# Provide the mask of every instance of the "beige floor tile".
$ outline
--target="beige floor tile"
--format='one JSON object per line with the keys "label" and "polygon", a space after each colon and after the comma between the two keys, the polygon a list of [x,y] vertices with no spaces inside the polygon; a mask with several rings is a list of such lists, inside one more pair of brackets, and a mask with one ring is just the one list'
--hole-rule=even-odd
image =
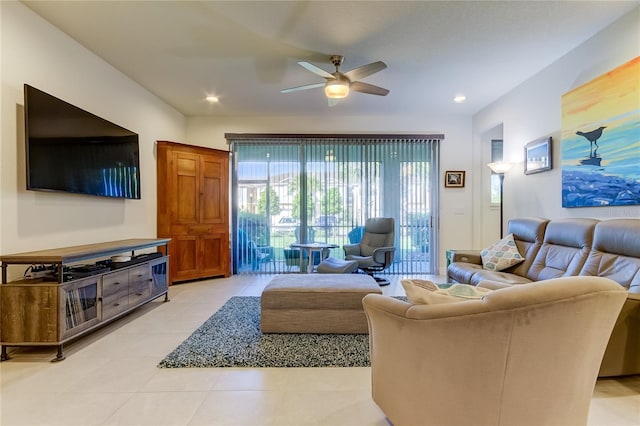
{"label": "beige floor tile", "polygon": [[26,425],[33,426],[42,425],[52,426],[56,425],[67,426],[80,425],[78,426],[100,425],[121,407],[133,395],[125,392],[93,393],[78,392],[64,393],[48,392],[11,394],[7,395],[3,393],[0,408],[0,423],[4,426],[13,426]]}
{"label": "beige floor tile", "polygon": [[220,369],[225,371],[218,382],[214,386],[213,390],[302,390],[306,391],[353,390],[370,389],[370,368],[270,368],[248,369]]}
{"label": "beige floor tile", "polygon": [[591,404],[589,414],[588,425],[593,426],[636,426],[640,425],[640,395],[634,395],[632,396],[619,396],[604,398],[593,398]]}
{"label": "beige floor tile", "polygon": [[288,423],[282,422],[285,399],[282,392],[272,391],[243,391],[233,390],[231,391],[215,391],[209,392],[206,398],[189,423],[190,426],[202,425],[209,426],[219,426],[253,425],[260,426],[275,425],[284,426]]}
{"label": "beige floor tile", "polygon": [[[101,358],[87,359],[75,359],[71,362],[63,361],[58,363],[44,362],[30,374],[26,374],[18,380],[13,380],[9,383],[5,384],[3,379],[2,395],[11,394],[54,393],[78,391],[76,385],[82,389],[86,389],[82,384],[95,374],[95,372],[105,367],[111,360],[107,358]],[[14,368],[19,371],[25,371],[24,365],[20,364],[18,360],[13,360],[2,364],[4,369],[9,370]]]}
{"label": "beige floor tile", "polygon": [[369,389],[356,391],[337,391],[333,390],[317,391],[287,391],[285,397],[288,405],[282,420],[287,424],[339,426],[369,425],[384,426],[388,425],[384,415],[371,399]]}
{"label": "beige floor tile", "polygon": [[142,392],[181,392],[208,391],[214,389],[214,387],[225,373],[225,369],[203,368],[158,368],[157,371],[145,385],[141,389]]}
{"label": "beige floor tile", "polygon": [[137,393],[133,395],[108,419],[102,425],[108,425],[154,426],[187,425],[207,395],[207,392],[160,392],[156,393]]}
{"label": "beige floor tile", "polygon": [[179,345],[184,339],[184,333],[173,333],[153,332],[133,334],[120,332],[115,333],[92,345],[78,352],[76,357],[81,358],[108,357],[110,358],[119,357],[151,357],[156,358],[158,362]]}
{"label": "beige floor tile", "polygon": [[125,393],[136,392],[142,389],[157,372],[157,359],[148,357],[131,358],[124,354],[120,357],[111,359],[100,367],[95,369],[84,378],[79,380],[70,381],[69,386],[74,387],[80,387],[86,392],[123,392]]}
{"label": "beige floor tile", "polygon": [[190,305],[186,304],[181,305],[180,309],[172,307],[165,310],[164,312],[146,316],[128,325],[122,332],[133,334],[143,334],[147,333],[151,330],[166,333],[179,333],[183,335],[186,333],[190,334],[201,325],[216,311],[225,303],[219,303],[214,301],[213,303],[209,303],[207,307],[193,310]]}
{"label": "beige floor tile", "polygon": [[281,390],[286,389],[288,374],[287,370],[292,369],[270,368],[258,368],[254,369],[246,368],[225,368],[220,378],[214,385],[213,390],[234,391],[232,390],[243,391],[258,391]]}
{"label": "beige floor tile", "polygon": [[274,390],[270,391],[241,391],[211,392],[189,425],[262,425],[295,426],[300,425],[353,426],[358,425],[365,426],[369,425],[382,426],[387,424],[384,416],[371,400],[368,390],[354,391],[307,391]]}
{"label": "beige floor tile", "polygon": [[362,390],[370,391],[371,380],[369,367],[355,367],[353,368],[294,368],[286,369],[286,388],[289,390],[314,391],[339,391]]}
{"label": "beige floor tile", "polygon": [[23,386],[37,376],[48,367],[48,363],[36,362],[18,362],[7,361],[0,363],[0,395],[4,392],[14,391],[15,387]]}
{"label": "beige floor tile", "polygon": [[[11,360],[0,364],[0,422],[2,426],[25,425],[98,425],[106,424],[209,425],[264,425],[387,426],[384,416],[370,398],[370,368],[262,368],[160,369],[157,363],[182,342],[231,297],[237,295],[258,296],[271,277],[246,275],[174,285],[170,290],[170,302],[155,301],[99,330],[65,346],[66,361],[51,364],[56,348],[9,349],[15,355]],[[590,426],[640,425],[640,376],[598,380],[588,420]],[[385,295],[404,295],[399,276],[393,276],[391,285],[382,288]],[[444,282],[442,278],[425,276],[421,278]]]}

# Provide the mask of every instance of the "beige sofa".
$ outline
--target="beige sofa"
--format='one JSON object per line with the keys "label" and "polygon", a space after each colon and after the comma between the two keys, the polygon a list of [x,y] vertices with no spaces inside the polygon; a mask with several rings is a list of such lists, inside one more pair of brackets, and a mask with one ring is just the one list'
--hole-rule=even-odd
{"label": "beige sofa", "polygon": [[600,376],[613,376],[633,374],[640,374],[640,219],[615,219],[599,221],[594,219],[578,218],[551,220],[539,218],[520,218],[509,221],[507,233],[513,234],[520,254],[525,258],[524,262],[499,272],[483,269],[480,251],[464,251],[454,250],[447,271],[449,281],[491,288],[497,288],[560,277],[575,276],[597,276],[610,278],[628,291],[628,297],[615,326],[600,369]]}
{"label": "beige sofa", "polygon": [[480,299],[440,304],[416,305],[380,295],[366,295],[363,304],[369,323],[371,355],[372,397],[393,425],[585,425],[603,351],[626,295],[624,289],[611,280],[597,277],[568,277],[515,286],[494,291]]}

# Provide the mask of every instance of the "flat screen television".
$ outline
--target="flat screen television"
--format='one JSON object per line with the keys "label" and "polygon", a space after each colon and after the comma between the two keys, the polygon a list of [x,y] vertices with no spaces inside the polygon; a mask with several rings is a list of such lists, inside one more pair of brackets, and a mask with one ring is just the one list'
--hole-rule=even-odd
{"label": "flat screen television", "polygon": [[25,84],[24,89],[27,180],[27,189],[41,191],[58,191],[106,197],[140,199],[139,135],[29,85]]}

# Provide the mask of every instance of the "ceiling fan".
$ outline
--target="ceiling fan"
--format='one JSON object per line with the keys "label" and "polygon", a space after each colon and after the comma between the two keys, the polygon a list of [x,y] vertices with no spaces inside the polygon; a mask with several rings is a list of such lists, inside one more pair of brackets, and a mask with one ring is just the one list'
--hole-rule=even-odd
{"label": "ceiling fan", "polygon": [[324,87],[326,95],[330,101],[340,99],[347,97],[350,90],[362,93],[382,96],[386,96],[390,90],[378,86],[358,81],[361,79],[384,69],[387,67],[385,63],[380,61],[361,66],[345,73],[340,73],[339,68],[344,61],[344,57],[340,55],[331,55],[330,60],[336,68],[335,72],[330,73],[306,61],[299,61],[298,64],[315,74],[327,80],[322,83],[317,83],[294,87],[281,90],[281,93],[286,93]]}

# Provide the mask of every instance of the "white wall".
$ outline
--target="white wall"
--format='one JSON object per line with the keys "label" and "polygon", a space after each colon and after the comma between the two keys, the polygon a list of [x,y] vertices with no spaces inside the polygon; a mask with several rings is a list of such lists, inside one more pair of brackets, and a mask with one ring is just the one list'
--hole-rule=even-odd
{"label": "white wall", "polygon": [[212,117],[191,117],[187,119],[187,140],[192,144],[221,149],[228,149],[224,133],[394,133],[417,134],[444,134],[445,138],[441,146],[441,170],[466,170],[468,174],[466,188],[441,188],[440,259],[440,271],[444,272],[444,250],[451,247],[460,248],[470,247],[473,216],[472,191],[474,184],[473,176],[470,172],[472,164],[471,147],[471,121],[469,117],[451,116],[416,116],[345,116],[319,119],[313,116],[269,117],[236,117],[232,118]]}
{"label": "white wall", "polygon": [[[503,125],[498,125],[481,134],[480,140],[474,143],[474,158],[479,160],[474,162],[478,170],[476,174],[480,178],[479,183],[475,186],[474,197],[474,206],[480,206],[476,210],[474,217],[474,230],[476,230],[473,237],[474,242],[473,247],[483,248],[496,240],[500,235],[499,222],[500,224],[500,205],[492,204],[489,189],[491,185],[491,174],[488,165],[491,161],[491,140],[503,140]],[[485,224],[490,226],[481,226]]]}
{"label": "white wall", "polygon": [[[186,128],[184,116],[157,98],[18,2],[1,1],[0,5],[1,23],[1,84],[0,197],[0,253],[4,254],[121,239],[156,236],[156,178],[155,141],[160,139],[185,140]],[[23,83],[29,84],[139,134],[141,157],[141,200],[124,200],[69,194],[26,191],[24,148],[24,112]]]}
{"label": "white wall", "polygon": [[[498,212],[487,204],[489,188],[484,145],[494,130],[502,127],[505,144],[505,159],[519,163],[505,180],[505,218],[536,215],[554,218],[572,216],[597,217],[640,217],[640,206],[626,207],[562,209],[560,196],[561,178],[558,164],[560,155],[561,95],[640,54],[640,8],[636,9],[473,117],[445,116],[423,117],[418,111],[414,116],[350,117],[318,120],[314,117],[194,117],[187,119],[19,3],[4,1],[0,3],[1,36],[0,185],[0,254],[133,237],[153,237],[156,231],[156,188],[154,143],[157,139],[180,141],[227,150],[224,133],[441,133],[446,135],[441,149],[441,170],[467,170],[467,183],[464,189],[441,189],[441,266],[445,248],[485,247],[498,233]],[[118,200],[66,194],[25,191],[23,109],[23,83],[32,85],[140,134],[142,183],[142,200]],[[522,147],[529,141],[548,135],[553,136],[555,165],[553,171],[526,176],[522,172]]]}
{"label": "white wall", "polygon": [[[561,95],[640,55],[640,6],[576,48],[473,117],[473,137],[476,145],[486,144],[486,133],[498,125],[503,125],[505,160],[516,163],[514,169],[505,175],[504,194],[504,212],[505,222],[511,217],[538,216],[550,218],[585,217],[602,219],[617,217],[640,217],[640,206],[593,207],[587,208],[562,208],[561,195],[560,141],[561,121]],[[523,150],[526,143],[547,136],[553,136],[553,167],[552,171],[529,175],[523,175]],[[474,233],[477,248],[482,248],[492,242],[479,230],[498,226],[499,218],[486,214]],[[477,187],[478,193],[474,196],[483,199],[489,197],[488,184]],[[480,167],[483,174],[488,175],[491,171],[486,167]]]}

